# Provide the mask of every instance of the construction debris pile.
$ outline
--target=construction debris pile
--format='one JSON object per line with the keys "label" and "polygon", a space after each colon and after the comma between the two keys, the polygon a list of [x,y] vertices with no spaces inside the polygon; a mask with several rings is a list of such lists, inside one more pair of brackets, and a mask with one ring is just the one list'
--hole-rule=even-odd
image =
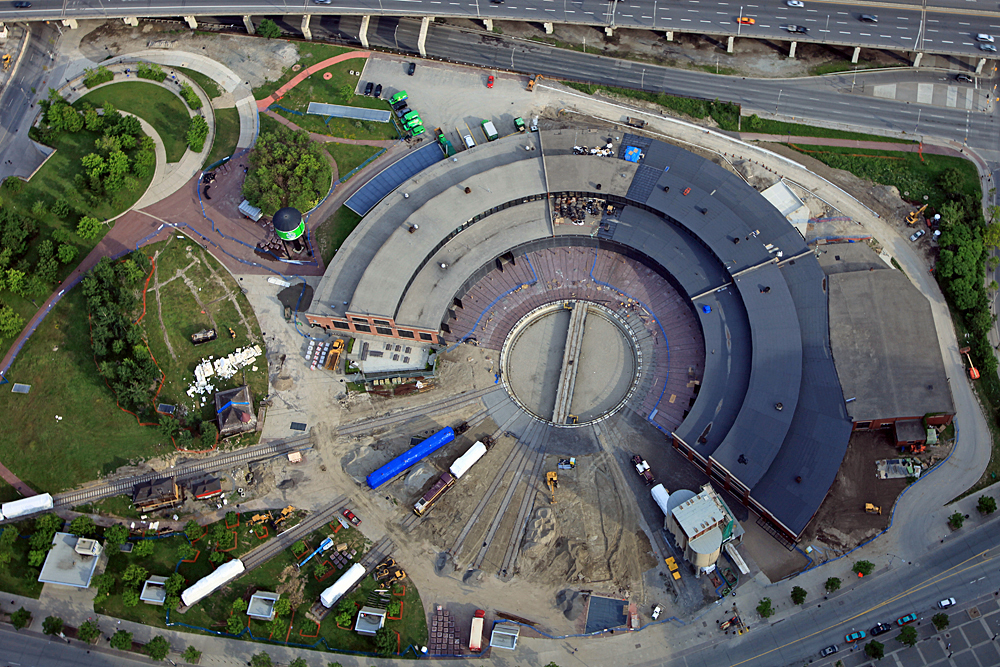
{"label": "construction debris pile", "polygon": [[[579,198],[575,197],[556,197],[554,208],[557,224],[567,220],[576,225],[585,225],[587,215],[600,216],[605,212],[606,204],[605,200],[592,198]],[[608,214],[614,210],[614,206],[607,206]]]}
{"label": "construction debris pile", "polygon": [[215,387],[210,383],[209,378],[216,376],[223,379],[231,378],[241,369],[252,364],[263,353],[258,344],[251,347],[239,348],[233,353],[218,359],[211,356],[207,359],[203,359],[195,368],[195,379],[187,390],[187,395],[193,398],[196,394],[209,395],[215,391]]}
{"label": "construction debris pile", "polygon": [[588,155],[606,157],[614,157],[613,142],[608,142],[603,148],[599,147],[590,148],[583,146],[573,146],[573,152],[576,155]]}

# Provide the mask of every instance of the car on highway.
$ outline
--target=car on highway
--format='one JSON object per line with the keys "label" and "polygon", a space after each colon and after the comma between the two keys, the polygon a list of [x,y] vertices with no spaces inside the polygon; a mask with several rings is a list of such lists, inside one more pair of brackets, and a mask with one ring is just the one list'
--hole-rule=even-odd
{"label": "car on highway", "polygon": [[974,81],[973,77],[968,74],[962,73],[956,74],[956,80],[962,82],[971,83],[975,82]]}
{"label": "car on highway", "polygon": [[18,0],[20,1],[13,2],[13,7],[21,9],[31,8],[31,3],[23,0]]}
{"label": "car on highway", "polygon": [[993,43],[995,41],[993,36],[988,34],[981,33],[975,35],[976,42],[980,42]]}
{"label": "car on highway", "polygon": [[367,96],[371,95],[372,91],[373,91],[374,83],[372,82],[368,82],[364,90],[364,95]]}
{"label": "car on highway", "polygon": [[957,601],[952,597],[938,602],[937,605],[940,609],[945,609],[955,605]]}
{"label": "car on highway", "polygon": [[867,23],[878,23],[878,19],[876,15],[866,14],[861,14],[859,17],[859,21]]}
{"label": "car on highway", "polygon": [[745,25],[755,25],[755,19],[750,17],[740,17],[737,19],[737,23]]}
{"label": "car on highway", "polygon": [[416,63],[412,62],[408,65],[407,72],[408,76],[413,76],[415,72]]}
{"label": "car on highway", "polygon": [[803,26],[793,25],[788,25],[785,29],[790,33],[798,33],[805,34],[808,32],[808,28]]}
{"label": "car on highway", "polygon": [[920,238],[925,235],[926,231],[921,229],[917,231],[913,234],[910,237],[911,242],[916,241]]}
{"label": "car on highway", "polygon": [[844,640],[848,643],[852,643],[859,640],[863,640],[867,636],[865,631],[859,630],[846,635]]}
{"label": "car on highway", "polygon": [[832,645],[823,649],[820,653],[821,657],[826,657],[835,653],[839,652],[839,647],[836,645]]}
{"label": "car on highway", "polygon": [[986,43],[979,43],[979,50],[987,52],[997,52],[997,48],[994,44]]}
{"label": "car on highway", "polygon": [[891,625],[882,623],[877,624],[877,625],[870,629],[869,634],[874,637],[889,631],[891,629]]}
{"label": "car on highway", "polygon": [[901,626],[905,625],[914,621],[917,619],[917,615],[915,613],[911,613],[896,620],[896,623]]}
{"label": "car on highway", "polygon": [[383,88],[381,84],[377,84],[372,95],[376,98],[380,98]]}
{"label": "car on highway", "polygon": [[787,0],[786,4],[790,7],[799,8],[804,7],[804,3],[800,0]]}
{"label": "car on highway", "polygon": [[487,81],[486,87],[492,89],[494,84],[494,80],[495,80],[493,75],[489,75]]}

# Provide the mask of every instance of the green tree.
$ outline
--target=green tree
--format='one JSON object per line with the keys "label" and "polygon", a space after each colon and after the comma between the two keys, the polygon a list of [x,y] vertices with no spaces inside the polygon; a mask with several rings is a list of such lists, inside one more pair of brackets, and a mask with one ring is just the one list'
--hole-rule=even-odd
{"label": "green tree", "polygon": [[884,645],[876,640],[870,640],[865,646],[865,654],[870,658],[877,660],[881,660],[884,656]]}
{"label": "green tree", "polygon": [[78,639],[86,643],[93,643],[100,635],[100,631],[98,623],[92,620],[87,620],[78,628],[77,635]]}
{"label": "green tree", "polygon": [[228,511],[225,515],[225,521],[226,525],[231,526],[235,526],[238,519],[236,511]]}
{"label": "green tree", "polygon": [[195,153],[199,153],[203,150],[209,131],[207,122],[203,116],[199,115],[195,115],[190,119],[186,137],[187,143],[190,149]]}
{"label": "green tree", "polygon": [[111,594],[114,590],[117,580],[114,574],[106,572],[96,576],[92,579],[92,584],[97,590],[99,596],[105,597]]}
{"label": "green tree", "polygon": [[117,630],[112,636],[110,642],[111,647],[121,650],[130,650],[132,646],[132,633],[122,630]]}
{"label": "green tree", "polygon": [[313,566],[314,575],[317,579],[321,579],[323,577],[328,573],[330,569],[328,565],[324,562],[318,562]]}
{"label": "green tree", "polygon": [[232,611],[235,613],[242,613],[246,611],[248,607],[247,602],[241,598],[236,598],[232,604]]}
{"label": "green tree", "polygon": [[950,624],[950,620],[948,614],[942,612],[938,612],[932,617],[932,621],[937,630],[940,631],[946,629]]}
{"label": "green tree", "polygon": [[803,604],[806,599],[807,595],[806,590],[798,586],[794,586],[791,592],[791,598],[794,604],[799,605]]}
{"label": "green tree", "polygon": [[140,558],[146,558],[153,554],[155,547],[153,541],[149,539],[145,539],[143,540],[139,540],[135,545],[132,552],[133,557]]}
{"label": "green tree", "polygon": [[69,527],[69,532],[76,536],[85,537],[93,535],[96,531],[96,525],[91,517],[87,515],[80,515],[72,520]]}
{"label": "green tree", "polygon": [[282,597],[274,603],[274,610],[276,617],[282,617],[288,615],[291,610],[291,603],[289,599],[285,597]]}
{"label": "green tree", "polygon": [[215,444],[218,434],[218,429],[213,421],[206,421],[201,424],[200,430],[202,441],[202,446],[207,447]]}
{"label": "green tree", "polygon": [[164,659],[170,653],[170,644],[163,636],[157,635],[145,645],[144,649],[147,655],[153,660],[159,661]]}
{"label": "green tree", "polygon": [[255,32],[262,37],[267,38],[277,38],[281,36],[281,31],[278,25],[271,19],[264,18],[260,22]]}
{"label": "green tree", "polygon": [[175,572],[170,575],[165,583],[165,590],[168,595],[178,595],[185,587],[186,583],[184,577],[179,572]]}
{"label": "green tree", "polygon": [[864,576],[870,575],[874,570],[874,564],[866,560],[862,560],[854,563],[853,568],[852,568],[855,573]]}
{"label": "green tree", "polygon": [[309,667],[307,662],[304,658],[298,657],[289,662],[289,667]]}
{"label": "green tree", "polygon": [[897,637],[898,641],[908,646],[912,647],[917,643],[918,639],[917,630],[912,626],[908,625],[904,626]]}
{"label": "green tree", "polygon": [[104,536],[107,547],[112,550],[116,549],[127,541],[128,535],[128,529],[122,524],[116,524],[105,530]]}
{"label": "green tree", "polygon": [[102,225],[101,221],[90,216],[83,216],[78,223],[77,228],[77,233],[83,240],[91,240],[97,238],[101,233]]}
{"label": "green tree", "polygon": [[178,547],[177,552],[178,555],[181,560],[190,560],[194,558],[198,550],[192,545],[188,543],[183,543]]}
{"label": "green tree", "polygon": [[59,245],[57,253],[57,257],[60,262],[64,264],[68,264],[74,261],[79,252],[77,247],[68,243],[64,243]]}
{"label": "green tree", "polygon": [[202,652],[198,650],[194,647],[189,645],[181,655],[184,660],[189,663],[197,663],[200,659]]}
{"label": "green tree", "polygon": [[188,539],[193,542],[200,538],[204,534],[204,530],[195,520],[189,520],[185,526],[184,532]]}
{"label": "green tree", "polygon": [[10,618],[12,626],[17,630],[24,629],[30,622],[32,614],[22,607],[12,613]]}
{"label": "green tree", "polygon": [[171,595],[169,594],[165,596],[163,607],[167,610],[172,611],[178,608],[181,601],[179,595]]}
{"label": "green tree", "polygon": [[979,497],[977,507],[978,511],[982,514],[987,515],[991,514],[996,511],[997,507],[996,500],[990,496],[983,495]]}
{"label": "green tree", "polygon": [[266,652],[262,652],[252,655],[250,662],[250,667],[273,667],[273,663],[271,657]]}
{"label": "green tree", "polygon": [[[0,338],[12,338],[18,335],[24,326],[24,319],[15,311],[10,306],[4,305],[0,305]],[[0,283],[4,282],[0,279]]]}
{"label": "green tree", "polygon": [[952,529],[955,530],[962,528],[965,519],[964,515],[960,512],[956,512],[949,516],[948,522]]}
{"label": "green tree", "polygon": [[134,564],[130,564],[121,575],[122,580],[126,585],[136,587],[140,586],[148,579],[148,570],[140,565]]}
{"label": "green tree", "polygon": [[759,603],[756,609],[758,613],[762,618],[766,619],[772,616],[774,612],[771,599],[768,597],[764,597]]}
{"label": "green tree", "polygon": [[226,560],[226,554],[222,552],[218,551],[212,551],[209,555],[209,559],[211,563],[218,565],[222,563]]}
{"label": "green tree", "polygon": [[826,580],[825,584],[825,588],[828,593],[832,593],[840,589],[841,585],[841,580],[836,577],[831,577]]}
{"label": "green tree", "polygon": [[249,157],[250,166],[243,185],[243,194],[252,204],[261,208],[267,216],[283,206],[292,206],[302,211],[310,210],[328,192],[331,182],[330,166],[319,148],[304,131],[294,132],[282,126],[274,130],[262,133]]}
{"label": "green tree", "polygon": [[26,277],[24,272],[14,268],[7,269],[5,282],[8,290],[20,296],[25,296],[27,284]]}
{"label": "green tree", "polygon": [[28,562],[29,566],[41,568],[47,556],[47,551],[41,550],[30,550],[28,554]]}
{"label": "green tree", "polygon": [[376,654],[380,657],[387,657],[393,654],[397,648],[396,636],[387,628],[383,627],[376,632],[375,639],[375,648]]}
{"label": "green tree", "polygon": [[54,616],[48,616],[43,621],[43,633],[47,635],[56,635],[63,631],[63,621],[61,618]]}
{"label": "green tree", "polygon": [[133,607],[138,605],[140,601],[140,594],[138,590],[134,588],[130,588],[122,591],[122,602],[125,607]]}

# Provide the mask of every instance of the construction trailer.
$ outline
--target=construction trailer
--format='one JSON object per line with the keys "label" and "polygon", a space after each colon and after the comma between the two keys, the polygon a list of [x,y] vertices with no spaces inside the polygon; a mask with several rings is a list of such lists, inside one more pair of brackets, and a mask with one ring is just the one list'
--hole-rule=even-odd
{"label": "construction trailer", "polygon": [[28,515],[49,510],[53,508],[53,498],[48,492],[25,498],[15,501],[4,503],[0,507],[0,520],[5,520]]}

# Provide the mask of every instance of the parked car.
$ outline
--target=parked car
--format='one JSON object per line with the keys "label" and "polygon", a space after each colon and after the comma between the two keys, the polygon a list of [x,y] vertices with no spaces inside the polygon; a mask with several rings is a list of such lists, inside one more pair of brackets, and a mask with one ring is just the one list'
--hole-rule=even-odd
{"label": "parked car", "polygon": [[914,621],[917,619],[916,613],[911,613],[896,620],[896,623],[901,626],[905,625]]}
{"label": "parked car", "polygon": [[957,601],[952,597],[938,602],[937,605],[940,609],[945,609],[955,605]]}
{"label": "parked car", "polygon": [[916,241],[927,233],[922,229],[917,231],[909,237],[911,241]]}
{"label": "parked car", "polygon": [[867,23],[878,23],[878,18],[876,15],[866,14],[861,14],[859,17],[859,21]]}
{"label": "parked car", "polygon": [[361,520],[357,517],[348,509],[344,509],[342,512],[343,516],[351,522],[354,526],[358,526],[361,524]]}
{"label": "parked car", "polygon": [[657,620],[662,611],[662,607],[660,605],[656,605],[653,610],[651,617],[653,621]]}
{"label": "parked car", "polygon": [[745,25],[755,25],[755,19],[750,17],[739,17],[737,20],[738,23]]}
{"label": "parked car", "polygon": [[847,634],[845,637],[845,641],[848,643],[852,643],[856,641],[862,640],[867,636],[866,631],[860,630]]}
{"label": "parked car", "polygon": [[891,625],[880,623],[875,626],[869,631],[870,635],[874,637],[889,631],[891,629]]}
{"label": "parked car", "polygon": [[983,42],[992,43],[995,41],[992,35],[980,33],[975,36],[976,42]]}
{"label": "parked car", "polygon": [[408,65],[407,72],[408,76],[413,76],[415,72],[416,63],[412,62]]}
{"label": "parked car", "polygon": [[31,8],[31,3],[23,0],[18,0],[20,1],[13,2],[13,7],[21,9]]}
{"label": "parked car", "polygon": [[372,95],[376,98],[380,98],[383,88],[381,84],[377,84]]}
{"label": "parked car", "polygon": [[973,77],[968,74],[964,73],[960,73],[956,75],[956,80],[962,82],[971,83],[975,82],[974,81]]}
{"label": "parked car", "polygon": [[493,75],[489,75],[487,81],[487,88],[492,88],[494,84],[494,77]]}
{"label": "parked car", "polygon": [[820,653],[821,657],[826,657],[835,653],[839,652],[839,647],[836,645],[832,645],[823,649]]}
{"label": "parked car", "polygon": [[368,82],[364,90],[364,95],[366,96],[371,95],[374,86],[373,82]]}
{"label": "parked car", "polygon": [[395,110],[396,118],[402,118],[411,111],[408,106],[404,105]]}
{"label": "parked car", "polygon": [[315,4],[331,4],[332,0],[313,0]]}
{"label": "parked car", "polygon": [[804,7],[804,3],[800,0],[787,0],[786,4],[790,7],[799,8]]}

